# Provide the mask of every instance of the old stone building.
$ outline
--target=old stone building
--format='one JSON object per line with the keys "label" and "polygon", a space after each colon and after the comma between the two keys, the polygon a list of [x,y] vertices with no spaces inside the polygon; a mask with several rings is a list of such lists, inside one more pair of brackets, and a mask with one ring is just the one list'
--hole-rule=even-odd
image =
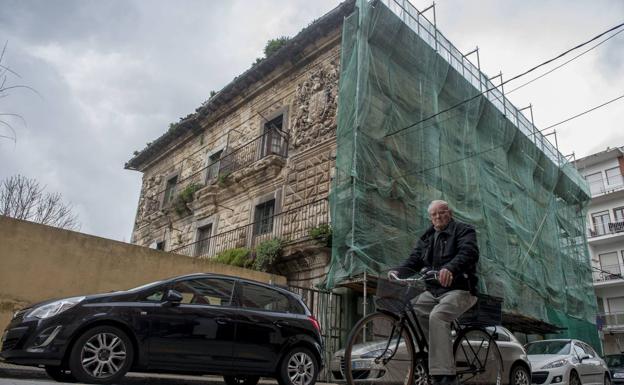
{"label": "old stone building", "polygon": [[201,258],[211,258],[224,251],[239,248],[252,249],[262,243],[276,238],[282,241],[282,256],[269,268],[288,277],[290,283],[298,286],[311,287],[322,280],[330,257],[330,251],[323,239],[311,239],[309,230],[314,229],[323,234],[330,222],[328,197],[336,153],[336,118],[342,23],[345,16],[353,12],[353,1],[347,1],[303,30],[279,50],[240,75],[191,114],[170,129],[127,162],[126,168],[143,172],[143,181],[132,239],[132,243]]}

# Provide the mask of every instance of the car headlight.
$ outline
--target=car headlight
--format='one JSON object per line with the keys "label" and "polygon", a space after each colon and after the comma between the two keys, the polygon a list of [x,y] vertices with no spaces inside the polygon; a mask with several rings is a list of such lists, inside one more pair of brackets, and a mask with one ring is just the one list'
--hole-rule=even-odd
{"label": "car headlight", "polygon": [[42,319],[48,318],[56,315],[71,308],[82,301],[86,297],[82,296],[80,297],[74,297],[60,300],[49,303],[35,308],[29,312],[26,316],[29,317],[34,317]]}
{"label": "car headlight", "polygon": [[570,362],[566,359],[559,359],[561,360],[554,361],[542,367],[541,369],[551,369],[561,367],[568,364]]}
{"label": "car headlight", "polygon": [[616,378],[620,379],[624,378],[624,372],[617,372],[613,374],[613,378]]}
{"label": "car headlight", "polygon": [[375,358],[373,359],[382,358],[386,358],[390,357],[393,353],[393,349],[380,349],[371,351],[365,353],[360,356],[362,358]]}

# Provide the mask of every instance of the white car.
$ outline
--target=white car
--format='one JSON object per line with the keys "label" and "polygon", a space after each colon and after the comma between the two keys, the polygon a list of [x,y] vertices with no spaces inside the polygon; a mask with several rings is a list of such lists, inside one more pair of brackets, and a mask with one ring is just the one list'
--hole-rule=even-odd
{"label": "white car", "polygon": [[604,360],[587,344],[581,341],[573,339],[554,339],[531,342],[525,346],[532,368],[532,384],[538,385],[543,384],[548,385],[552,384],[573,385],[611,385],[611,379],[609,370]]}

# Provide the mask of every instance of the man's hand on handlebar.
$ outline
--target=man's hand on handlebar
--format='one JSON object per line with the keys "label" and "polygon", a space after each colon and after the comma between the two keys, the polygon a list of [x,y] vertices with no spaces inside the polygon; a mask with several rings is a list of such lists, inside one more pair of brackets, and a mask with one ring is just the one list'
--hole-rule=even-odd
{"label": "man's hand on handlebar", "polygon": [[453,275],[452,272],[447,269],[444,268],[439,271],[439,275],[438,279],[442,287],[449,287],[452,283],[453,279]]}
{"label": "man's hand on handlebar", "polygon": [[399,275],[398,271],[394,270],[389,270],[387,274],[389,280],[397,280],[399,279],[398,275]]}

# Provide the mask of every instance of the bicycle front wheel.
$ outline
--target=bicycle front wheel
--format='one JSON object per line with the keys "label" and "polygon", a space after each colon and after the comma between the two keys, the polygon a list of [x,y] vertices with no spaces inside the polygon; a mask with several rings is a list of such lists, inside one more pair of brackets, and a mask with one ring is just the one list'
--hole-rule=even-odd
{"label": "bicycle front wheel", "polygon": [[460,331],[454,343],[454,353],[458,378],[460,383],[474,385],[500,385],[502,382],[502,358],[498,347],[493,337],[483,329],[479,328],[469,328]]}
{"label": "bicycle front wheel", "polygon": [[[378,312],[369,315],[360,320],[356,325],[349,336],[345,350],[344,360],[341,366],[344,371],[344,375],[349,385],[362,384],[381,384],[414,385],[414,372],[415,355],[413,341],[406,324],[401,323],[399,319],[388,314]],[[426,373],[419,369],[419,375],[426,379]]]}

